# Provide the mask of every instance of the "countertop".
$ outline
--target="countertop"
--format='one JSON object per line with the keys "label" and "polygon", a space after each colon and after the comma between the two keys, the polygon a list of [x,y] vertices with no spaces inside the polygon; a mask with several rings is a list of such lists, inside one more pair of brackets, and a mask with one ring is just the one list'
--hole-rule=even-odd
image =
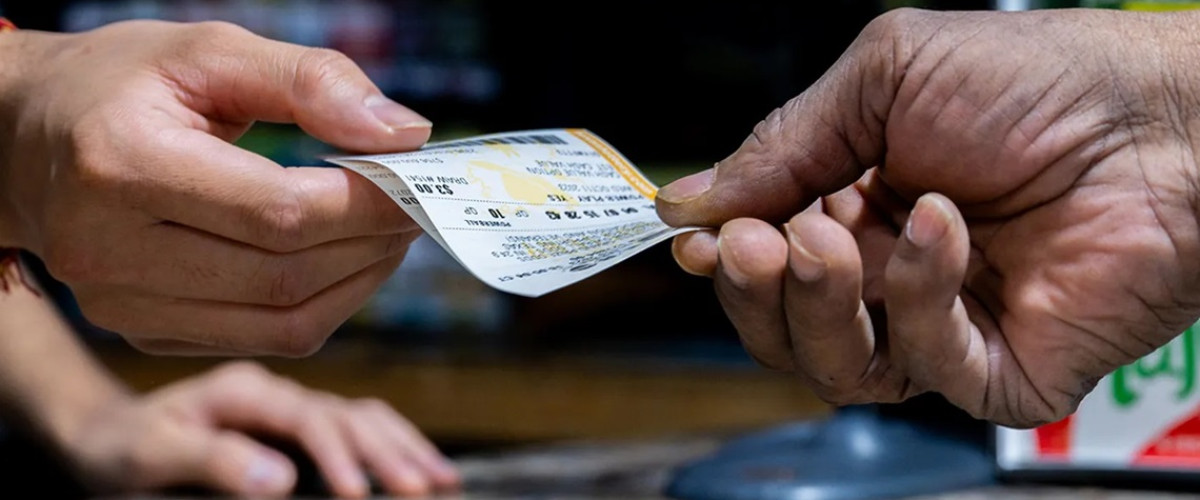
{"label": "countertop", "polygon": [[[664,500],[662,493],[674,468],[691,460],[705,457],[720,447],[722,440],[715,438],[683,438],[648,442],[583,442],[549,445],[459,458],[467,485],[464,493],[439,500]],[[987,500],[996,499],[1041,500],[1074,499],[1101,500],[1170,500],[1188,498],[1200,498],[1200,494],[1056,486],[1010,485],[951,492],[934,496],[912,497],[911,500]],[[186,497],[140,496],[119,498],[121,500],[172,500]]]}
{"label": "countertop", "polygon": [[[830,408],[787,377],[758,369],[651,362],[646,363],[562,357],[486,362],[421,361],[390,354],[365,355],[380,350],[341,345],[341,349],[328,349],[318,358],[300,361],[268,360],[266,366],[303,384],[350,397],[372,396],[385,399],[435,438],[494,440],[498,436],[547,444],[489,448],[496,451],[454,455],[467,481],[464,492],[449,498],[460,500],[666,500],[662,493],[677,467],[717,452],[728,438],[739,438],[748,430],[827,415]],[[1052,486],[1010,485],[924,497],[920,500],[1056,499],[1145,500],[1200,498],[1200,493],[1189,494]],[[209,369],[217,361],[198,359],[162,359],[119,352],[104,352],[102,358],[121,378],[137,389],[148,390]],[[187,496],[120,497],[150,500],[183,499]]]}

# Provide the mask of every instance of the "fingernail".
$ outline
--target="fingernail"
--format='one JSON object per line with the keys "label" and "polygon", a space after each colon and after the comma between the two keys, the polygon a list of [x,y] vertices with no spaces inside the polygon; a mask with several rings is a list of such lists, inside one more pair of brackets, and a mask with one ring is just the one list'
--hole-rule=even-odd
{"label": "fingernail", "polygon": [[906,238],[919,248],[927,248],[933,245],[946,234],[949,224],[949,213],[938,198],[930,195],[925,195],[918,200],[908,220],[905,231]]}
{"label": "fingernail", "polygon": [[677,180],[660,189],[657,196],[665,202],[673,204],[684,203],[701,195],[711,187],[714,177],[715,171],[715,167],[690,175]]}
{"label": "fingernail", "polygon": [[460,479],[460,475],[458,469],[447,459],[443,457],[438,457],[433,460],[433,467],[441,480],[449,482],[458,482]]}
{"label": "fingernail", "polygon": [[461,475],[456,468],[448,464],[444,464],[438,467],[438,479],[443,486],[459,485],[462,480]]}
{"label": "fingernail", "polygon": [[736,282],[745,280],[738,269],[724,260],[731,260],[729,251],[726,250],[727,244],[727,237],[723,231],[717,234],[715,245],[716,245],[718,257],[718,268],[727,276]]}
{"label": "fingernail", "polygon": [[[683,258],[682,246],[685,241],[694,242],[690,244],[696,245],[696,240],[708,240],[716,249],[718,237],[716,231],[702,230],[690,234],[677,236],[672,242],[672,254],[677,264],[683,270],[691,275],[711,278],[713,271],[712,267],[704,269],[689,267]],[[702,262],[706,265],[716,263]]]}
{"label": "fingernail", "polygon": [[735,232],[728,234],[722,230],[718,235],[716,243],[718,252],[718,264],[722,274],[727,282],[740,289],[748,289],[754,281],[751,275],[749,275],[743,267],[747,259],[745,254],[747,245],[744,236],[744,232],[739,235]]}
{"label": "fingernail", "polygon": [[247,483],[252,491],[259,493],[276,493],[288,490],[291,486],[292,480],[290,467],[281,463],[276,459],[268,457],[259,457],[253,461],[247,472]]}
{"label": "fingernail", "polygon": [[344,475],[345,484],[347,487],[349,495],[355,498],[361,498],[367,496],[370,492],[370,484],[367,478],[362,473],[354,473]]}
{"label": "fingernail", "polygon": [[404,492],[409,495],[423,496],[429,492],[429,486],[426,480],[420,475],[414,471],[406,468],[398,471],[398,475],[403,486]]}
{"label": "fingernail", "polygon": [[818,281],[826,274],[827,264],[807,247],[801,239],[789,226],[784,226],[791,248],[789,255],[789,266],[793,274],[801,281],[810,283]]}
{"label": "fingernail", "polygon": [[675,261],[680,268],[687,273],[694,276],[701,277],[706,277],[708,276],[700,271],[701,270],[694,269],[686,265],[684,261],[680,260],[679,258],[675,258]]}
{"label": "fingernail", "polygon": [[368,110],[391,132],[413,129],[427,129],[432,127],[432,122],[408,108],[382,95],[368,97],[364,103]]}

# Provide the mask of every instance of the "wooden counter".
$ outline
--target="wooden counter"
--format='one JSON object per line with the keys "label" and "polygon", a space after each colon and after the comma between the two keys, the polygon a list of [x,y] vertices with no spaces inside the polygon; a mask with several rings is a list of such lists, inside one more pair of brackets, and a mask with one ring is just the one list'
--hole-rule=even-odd
{"label": "wooden counter", "polygon": [[[628,359],[558,356],[487,360],[405,355],[370,345],[338,344],[306,360],[262,360],[272,370],[308,385],[351,397],[374,396],[392,403],[437,441],[491,443],[493,451],[476,451],[453,455],[465,475],[466,491],[454,500],[660,500],[675,468],[719,450],[725,438],[738,432],[826,414],[830,409],[789,377],[753,367],[719,366]],[[203,371],[220,362],[212,359],[150,357],[122,348],[100,349],[101,358],[121,377],[138,389],[148,389]],[[1170,500],[1198,497],[1194,494],[1056,487],[1003,486],[925,497],[921,500],[1062,499],[1109,500]],[[165,500],[185,497],[137,496],[143,500]]]}
{"label": "wooden counter", "polygon": [[[464,493],[437,500],[669,500],[662,493],[670,479],[672,470],[687,461],[706,456],[720,446],[720,439],[693,438],[687,439],[564,443],[464,457],[459,460],[467,484]],[[1053,486],[1005,485],[950,492],[944,494],[910,498],[905,500],[1177,500],[1198,497],[1194,494]],[[181,500],[188,497],[166,496],[113,497],[107,500]]]}
{"label": "wooden counter", "polygon": [[[830,408],[789,376],[750,366],[707,365],[621,358],[541,356],[524,359],[448,359],[444,356],[413,356],[370,345],[341,344],[329,346],[314,357],[301,360],[261,359],[269,369],[311,387],[324,389],[346,397],[378,397],[390,403],[436,441],[457,442],[525,443],[564,439],[639,438],[719,432],[735,432],[825,414]],[[213,359],[147,356],[119,346],[99,350],[101,359],[120,377],[139,390],[147,390],[205,370],[221,362]]]}

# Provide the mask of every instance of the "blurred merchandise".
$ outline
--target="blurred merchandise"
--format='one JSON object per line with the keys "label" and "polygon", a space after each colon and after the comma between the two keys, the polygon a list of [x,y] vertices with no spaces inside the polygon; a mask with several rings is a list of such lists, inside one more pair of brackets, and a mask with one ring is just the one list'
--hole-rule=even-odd
{"label": "blurred merchandise", "polygon": [[993,0],[997,9],[1013,11],[1052,8],[1096,8],[1119,9],[1139,11],[1160,11],[1183,10],[1200,8],[1200,1],[1190,0],[1136,0],[1132,1],[1124,0]]}
{"label": "blurred merchandise", "polygon": [[1092,7],[1144,11],[1161,11],[1184,10],[1200,8],[1200,1],[1188,0],[1144,0],[1132,1],[1110,0],[1081,0],[1078,6],[1085,7]]}
{"label": "blurred merchandise", "polygon": [[[613,0],[583,16],[568,8],[549,8],[540,2],[485,2],[481,0],[73,0],[0,0],[5,12],[25,28],[76,32],[123,20],[230,21],[268,38],[340,50],[358,63],[387,94],[432,120],[437,134],[451,127],[467,127],[480,134],[508,130],[585,127],[615,144],[640,167],[663,163],[709,165],[735,149],[758,121],[816,80],[837,58],[863,26],[883,10],[881,0],[836,0],[814,4],[795,2],[694,2],[685,8],[627,0]],[[988,0],[924,0],[920,5],[935,8],[986,8]],[[700,111],[704,119],[683,119]]]}
{"label": "blurred merchandise", "polygon": [[998,428],[996,432],[997,461],[1003,473],[1016,477],[1030,476],[1051,479],[1069,479],[1073,477],[1094,481],[1128,476],[1133,479],[1139,476],[1200,482],[1200,391],[1197,386],[1197,344],[1200,328],[1200,322],[1160,349],[1102,378],[1094,390],[1083,400],[1075,413],[1063,420],[1030,430]]}
{"label": "blurred merchandise", "polygon": [[423,100],[438,98],[484,101],[495,98],[500,82],[496,69],[483,61],[483,32],[478,4],[468,1],[442,2],[413,0],[401,2],[386,2],[379,0],[298,0],[285,2],[261,0],[183,0],[177,1],[131,0],[112,1],[93,0],[69,4],[62,16],[62,30],[71,32],[88,30],[113,22],[132,19],[156,19],[181,22],[224,21],[236,24],[265,37],[303,45],[333,48],[355,60],[386,93]]}
{"label": "blurred merchandise", "polygon": [[455,259],[427,235],[421,235],[410,248],[403,264],[381,287],[364,308],[349,321],[348,326],[375,331],[403,331],[409,336],[449,335],[494,336],[503,333],[509,325],[511,305],[509,296],[493,289],[465,271]]}
{"label": "blurred merchandise", "polygon": [[935,10],[985,10],[991,8],[990,0],[884,0],[883,4],[885,9],[908,8],[917,8]]}
{"label": "blurred merchandise", "polygon": [[260,124],[253,127],[236,142],[238,146],[264,156],[281,165],[288,166],[332,166],[319,159],[324,155],[333,154],[336,150],[304,133],[297,127],[290,125]]}
{"label": "blurred merchandise", "polygon": [[1078,0],[993,0],[994,5],[996,10],[1007,11],[1018,11],[1047,8],[1055,8],[1078,7]]}

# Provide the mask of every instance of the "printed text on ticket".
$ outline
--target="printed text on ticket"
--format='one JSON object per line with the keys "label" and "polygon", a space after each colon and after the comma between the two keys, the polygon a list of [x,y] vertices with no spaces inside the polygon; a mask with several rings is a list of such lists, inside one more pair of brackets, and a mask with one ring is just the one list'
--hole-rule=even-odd
{"label": "printed text on ticket", "polygon": [[331,162],[361,174],[383,189],[435,240],[472,274],[499,290],[533,298],[583,280],[677,234],[697,228],[670,228],[657,215],[653,202],[657,188],[619,152],[597,136],[584,129],[549,129],[487,135],[458,140],[431,143],[419,150],[406,153],[328,158]]}

